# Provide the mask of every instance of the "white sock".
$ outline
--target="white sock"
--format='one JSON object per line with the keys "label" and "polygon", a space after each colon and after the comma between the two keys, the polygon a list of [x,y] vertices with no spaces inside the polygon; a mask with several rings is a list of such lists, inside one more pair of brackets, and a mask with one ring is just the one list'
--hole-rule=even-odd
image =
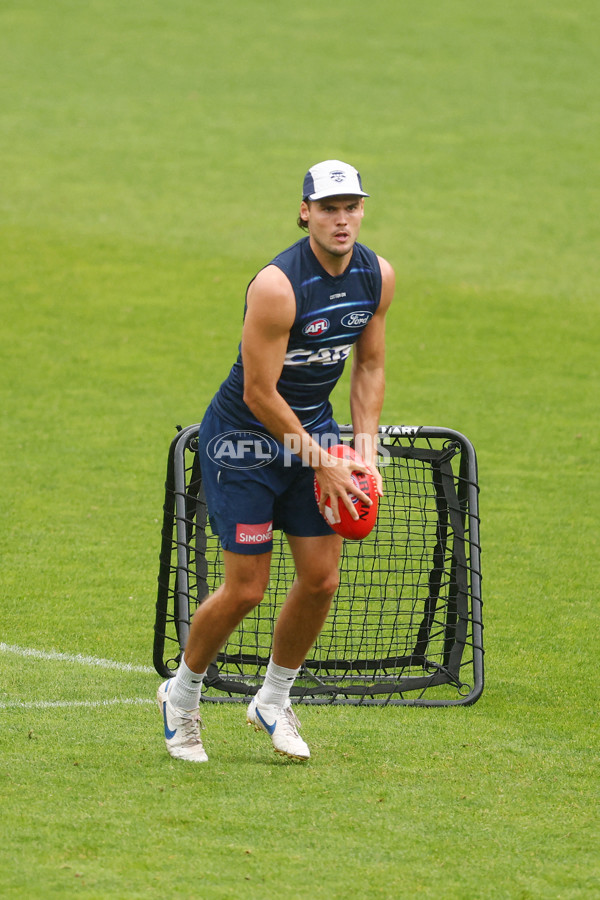
{"label": "white sock", "polygon": [[173,706],[187,710],[195,710],[199,705],[202,684],[206,671],[202,673],[198,674],[192,671],[186,664],[183,658],[182,658],[172,685],[169,689],[169,700]]}
{"label": "white sock", "polygon": [[300,669],[291,669],[276,665],[271,658],[268,664],[264,682],[259,692],[260,696],[260,703],[267,705],[273,705],[279,707],[285,706],[289,699],[290,690]]}

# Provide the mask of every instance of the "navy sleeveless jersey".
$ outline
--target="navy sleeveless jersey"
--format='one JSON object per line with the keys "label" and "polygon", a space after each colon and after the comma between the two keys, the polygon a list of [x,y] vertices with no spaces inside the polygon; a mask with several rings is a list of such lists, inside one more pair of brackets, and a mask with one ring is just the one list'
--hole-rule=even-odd
{"label": "navy sleeveless jersey", "polygon": [[[296,315],[291,329],[283,369],[276,388],[296,414],[305,429],[311,433],[326,432],[331,422],[332,410],[329,397],[342,372],[352,347],[375,312],[380,301],[382,281],[377,255],[363,244],[355,243],[350,264],[342,275],[334,277],[328,274],[318,261],[310,246],[309,238],[305,237],[277,256],[270,264],[279,267],[290,280],[296,299]],[[213,406],[219,415],[241,429],[264,428],[243,400],[243,365],[241,351],[228,376],[213,399]]]}

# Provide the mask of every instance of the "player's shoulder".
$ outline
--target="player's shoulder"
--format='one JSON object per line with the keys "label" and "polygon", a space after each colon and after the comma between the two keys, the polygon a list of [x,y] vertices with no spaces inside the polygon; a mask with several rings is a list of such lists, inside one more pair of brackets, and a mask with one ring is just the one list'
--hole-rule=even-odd
{"label": "player's shoulder", "polygon": [[291,300],[295,297],[294,285],[298,280],[305,255],[303,251],[309,238],[302,238],[276,255],[270,262],[259,271],[249,286],[248,294],[259,293],[275,298],[285,295]]}
{"label": "player's shoulder", "polygon": [[379,314],[384,316],[393,298],[395,287],[395,273],[393,268],[386,258],[376,253],[375,251],[363,244],[356,244],[362,254],[365,260],[371,260],[373,270],[378,269],[377,281],[380,287],[380,291],[378,309]]}
{"label": "player's shoulder", "polygon": [[283,270],[272,262],[259,271],[248,287],[248,294],[249,298],[252,294],[275,295],[293,293],[292,287],[289,279]]}
{"label": "player's shoulder", "polygon": [[395,273],[393,267],[384,257],[378,256],[377,258],[379,263],[381,274],[381,295],[379,307],[381,312],[385,315],[393,299],[395,288]]}
{"label": "player's shoulder", "polygon": [[389,261],[383,257],[377,254],[377,259],[379,263],[381,273],[383,281],[395,281],[395,273],[393,268]]}
{"label": "player's shoulder", "polygon": [[387,259],[377,253],[372,249],[363,244],[357,242],[356,247],[366,263],[370,260],[373,270],[378,269],[378,275],[381,279],[381,298],[384,307],[387,307],[391,301],[395,287],[395,273],[393,268]]}
{"label": "player's shoulder", "polygon": [[251,316],[278,323],[282,326],[289,327],[294,318],[296,308],[294,291],[289,280],[283,271],[271,263],[259,271],[248,287],[246,298],[246,307]]}

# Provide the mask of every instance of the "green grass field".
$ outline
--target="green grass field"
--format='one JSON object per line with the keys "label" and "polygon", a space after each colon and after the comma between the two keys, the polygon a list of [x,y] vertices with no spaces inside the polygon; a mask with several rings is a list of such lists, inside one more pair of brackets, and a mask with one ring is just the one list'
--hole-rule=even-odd
{"label": "green grass field", "polygon": [[[599,519],[598,454],[600,228],[599,9],[593,0],[517,0],[343,3],[207,2],[5,0],[0,9],[0,79],[1,507],[0,747],[1,755],[0,896],[11,898],[336,898],[590,898],[600,897],[598,798]],[[235,357],[245,286],[258,268],[300,235],[295,225],[302,176],[309,165],[328,156],[350,160],[359,168],[370,194],[361,238],[394,264],[399,287],[389,326],[385,424],[447,425],[468,435],[479,452],[487,689],[475,707],[442,710],[301,707],[300,716],[313,756],[308,766],[280,762],[266,742],[245,727],[243,706],[211,706],[205,713],[208,766],[178,764],[165,753],[154,697],[158,679],[150,667],[166,454],[176,425],[196,422]],[[349,420],[346,379],[335,392],[338,420]]]}

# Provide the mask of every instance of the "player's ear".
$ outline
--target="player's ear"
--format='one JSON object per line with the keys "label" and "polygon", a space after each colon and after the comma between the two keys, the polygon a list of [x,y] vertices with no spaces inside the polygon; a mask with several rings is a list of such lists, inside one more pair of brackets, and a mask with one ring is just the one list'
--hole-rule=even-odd
{"label": "player's ear", "polygon": [[301,203],[299,216],[302,221],[308,223],[309,214],[309,210],[308,203],[304,199]]}

